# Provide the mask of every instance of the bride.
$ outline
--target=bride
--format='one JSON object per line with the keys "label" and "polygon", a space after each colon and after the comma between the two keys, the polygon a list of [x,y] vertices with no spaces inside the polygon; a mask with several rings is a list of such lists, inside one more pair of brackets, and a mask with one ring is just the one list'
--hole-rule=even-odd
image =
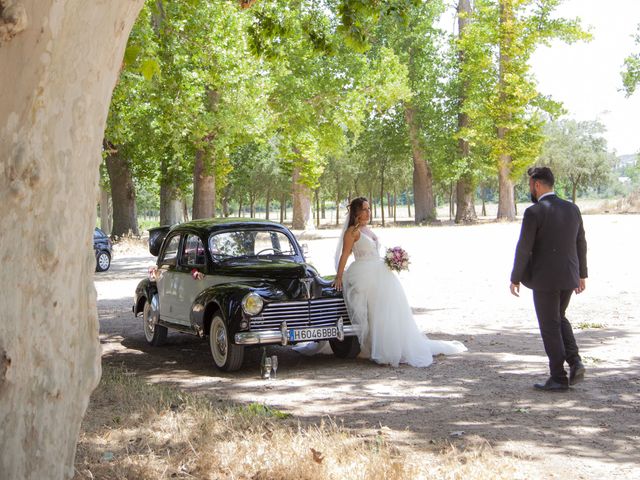
{"label": "bride", "polygon": [[[376,236],[367,225],[370,218],[370,205],[365,197],[354,198],[349,206],[348,215],[336,252],[337,272],[334,285],[337,290],[342,290],[351,321],[360,326],[359,339],[362,353],[378,363],[397,366],[401,363],[406,363],[415,367],[426,367],[432,363],[434,354],[456,354],[467,350],[463,344],[457,341],[441,341],[428,339],[419,329],[416,323],[401,283],[395,274],[389,270],[379,252],[380,246]],[[352,252],[356,260],[345,270],[347,260]]]}

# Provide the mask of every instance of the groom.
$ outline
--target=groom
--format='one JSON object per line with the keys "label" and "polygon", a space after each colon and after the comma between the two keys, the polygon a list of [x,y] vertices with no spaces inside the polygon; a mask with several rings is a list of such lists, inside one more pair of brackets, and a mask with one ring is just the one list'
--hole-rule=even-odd
{"label": "groom", "polygon": [[[545,350],[549,360],[550,376],[546,382],[533,385],[536,389],[546,391],[567,391],[570,385],[583,381],[585,369],[581,361],[571,325],[565,315],[572,293],[578,294],[584,291],[587,274],[586,252],[587,248],[580,210],[576,205],[557,197],[553,190],[555,176],[547,166],[528,169],[531,198],[535,204],[525,210],[512,273],[510,289],[513,295],[519,296],[520,282],[532,289],[535,309]],[[565,360],[570,367],[569,379],[564,367]]]}

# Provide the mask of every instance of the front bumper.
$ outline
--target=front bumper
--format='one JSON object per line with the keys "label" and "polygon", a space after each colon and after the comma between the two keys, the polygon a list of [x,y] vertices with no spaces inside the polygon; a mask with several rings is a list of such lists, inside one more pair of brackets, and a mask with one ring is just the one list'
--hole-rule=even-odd
{"label": "front bumper", "polygon": [[[236,333],[234,339],[236,344],[241,345],[279,344],[286,345],[289,343],[286,324],[283,324],[283,327],[279,330],[249,331]],[[359,326],[350,325],[338,326],[338,327],[342,337],[357,336],[360,332]]]}

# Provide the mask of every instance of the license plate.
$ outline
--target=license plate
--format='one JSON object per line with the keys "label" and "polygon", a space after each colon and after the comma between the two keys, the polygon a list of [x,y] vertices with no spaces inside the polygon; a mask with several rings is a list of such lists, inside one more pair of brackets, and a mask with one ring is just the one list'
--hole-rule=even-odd
{"label": "license plate", "polygon": [[296,341],[312,341],[331,338],[337,338],[338,334],[338,327],[320,327],[318,328],[296,329],[290,329],[288,333],[289,337],[289,341],[295,342]]}

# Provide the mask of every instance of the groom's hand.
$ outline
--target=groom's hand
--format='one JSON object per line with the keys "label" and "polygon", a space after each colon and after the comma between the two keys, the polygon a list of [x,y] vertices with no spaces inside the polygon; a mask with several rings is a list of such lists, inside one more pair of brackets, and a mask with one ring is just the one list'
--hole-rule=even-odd
{"label": "groom's hand", "polygon": [[512,283],[511,282],[510,287],[511,294],[517,297],[519,297],[520,283]]}

